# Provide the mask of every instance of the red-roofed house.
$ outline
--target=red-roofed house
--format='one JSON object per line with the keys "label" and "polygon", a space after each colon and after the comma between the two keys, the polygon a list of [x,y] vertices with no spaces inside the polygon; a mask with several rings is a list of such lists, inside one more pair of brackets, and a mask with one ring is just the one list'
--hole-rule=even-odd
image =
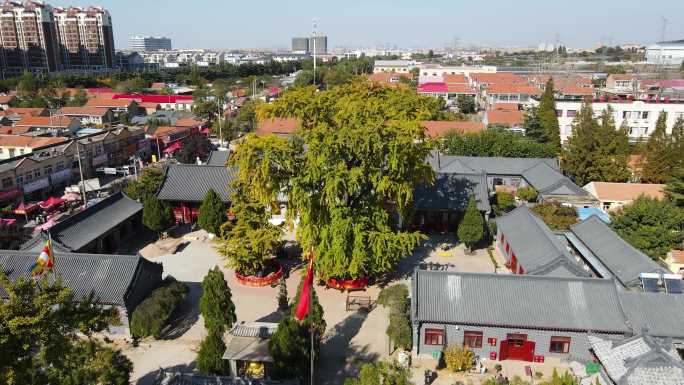
{"label": "red-roofed house", "polygon": [[82,125],[90,124],[101,125],[113,122],[113,114],[110,108],[103,107],[62,107],[59,111],[61,115],[73,118],[79,119]]}
{"label": "red-roofed house", "polygon": [[145,103],[149,102],[154,103],[158,103],[162,109],[169,110],[183,110],[190,111],[195,99],[190,95],[166,95],[146,94],[142,95],[132,94],[118,94],[114,95],[114,99],[133,100],[139,103]]}
{"label": "red-roofed house", "polygon": [[276,118],[272,119],[268,119],[258,122],[256,130],[256,135],[266,135],[270,134],[283,135],[288,135],[292,134],[299,128],[301,123],[299,119],[293,118]]}
{"label": "red-roofed house", "polygon": [[16,156],[30,153],[34,151],[61,143],[66,142],[68,138],[60,137],[39,137],[15,135],[0,135],[0,159],[9,159]]}
{"label": "red-roofed house", "polygon": [[137,102],[133,100],[123,99],[107,99],[95,98],[88,100],[85,106],[89,107],[110,108],[115,114],[125,113],[130,115],[128,116],[132,116],[137,113],[138,107]]}
{"label": "red-roofed house", "polygon": [[160,103],[148,102],[142,102],[138,104],[139,108],[140,108],[144,109],[147,115],[149,115],[153,114],[160,109],[162,107],[158,104]]}
{"label": "red-roofed house", "polygon": [[481,102],[487,110],[491,106],[497,103],[524,103],[528,102],[531,96],[536,96],[542,93],[537,87],[532,86],[522,83],[492,83],[483,88],[481,96]]}
{"label": "red-roofed house", "polygon": [[411,73],[382,72],[377,72],[369,75],[369,79],[373,82],[383,85],[390,85],[394,86],[400,84],[402,84],[400,79],[404,78],[408,80],[413,80],[413,74]]}
{"label": "red-roofed house", "polygon": [[461,133],[475,133],[483,131],[485,129],[485,125],[481,122],[459,121],[421,121],[420,123],[426,130],[427,135],[432,138],[435,138],[441,136],[453,131]]}
{"label": "red-roofed house", "polygon": [[441,82],[428,82],[419,85],[417,92],[423,95],[430,96],[438,98],[448,99],[448,87],[445,83]]}
{"label": "red-roofed house", "polygon": [[468,83],[468,81],[465,76],[464,74],[443,74],[442,76],[443,82],[447,84],[448,85],[459,84],[463,84]]}
{"label": "red-roofed house", "polygon": [[523,123],[524,117],[523,111],[516,110],[494,110],[486,112],[486,120],[488,125],[499,125],[509,127],[511,128],[516,127],[521,127]]}
{"label": "red-roofed house", "polygon": [[58,135],[68,132],[72,134],[76,132],[81,126],[80,120],[65,116],[26,116],[13,125],[18,128],[26,129],[26,132],[46,131]]}

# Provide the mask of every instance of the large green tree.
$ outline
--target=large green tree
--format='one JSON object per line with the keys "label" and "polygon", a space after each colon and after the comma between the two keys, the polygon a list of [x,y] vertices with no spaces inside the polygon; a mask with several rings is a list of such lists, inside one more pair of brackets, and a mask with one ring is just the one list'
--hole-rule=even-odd
{"label": "large green tree", "polygon": [[656,260],[664,258],[669,250],[681,248],[684,237],[684,210],[667,201],[641,196],[630,204],[611,214],[613,220],[611,226],[619,235],[633,246]]}
{"label": "large green tree", "polygon": [[288,201],[287,221],[298,220],[297,234],[303,249],[314,251],[317,274],[321,277],[359,278],[365,276],[376,276],[391,271],[398,261],[408,255],[423,237],[420,233],[404,231],[397,227],[397,215],[406,221],[415,185],[429,182],[435,177],[426,159],[431,147],[419,122],[437,116],[439,103],[404,89],[374,86],[368,81],[356,81],[317,93],[313,87],[300,87],[287,92],[274,103],[262,107],[259,112],[262,118],[281,117],[296,117],[302,121],[302,129],[291,138],[248,136],[231,160],[238,169],[238,178],[255,196],[263,206],[269,206],[281,196],[286,196]]}
{"label": "large green tree", "polygon": [[175,220],[174,215],[170,206],[164,202],[159,200],[154,195],[150,194],[145,197],[143,207],[143,215],[142,220],[143,224],[151,230],[160,233],[172,226]]}
{"label": "large green tree", "polygon": [[673,137],[667,134],[667,113],[663,111],[659,116],[654,130],[650,135],[644,147],[644,152],[643,157],[644,161],[641,173],[641,177],[642,181],[650,183],[666,183],[672,178],[673,172],[677,164],[677,156],[674,152]]}
{"label": "large green tree", "polygon": [[601,116],[600,122],[594,134],[594,138],[595,147],[592,154],[592,166],[596,171],[599,181],[610,182],[627,182],[631,176],[631,171],[629,167],[629,163],[630,149],[627,129],[623,126],[617,130],[612,115],[612,110],[609,108],[604,110]]}
{"label": "large green tree", "polygon": [[563,151],[562,164],[564,172],[574,180],[578,185],[582,186],[592,181],[599,181],[599,175],[594,166],[595,158],[597,154],[596,149],[595,134],[598,129],[598,124],[593,116],[593,110],[590,103],[584,103],[573,121],[572,126],[572,136],[569,138]]}
{"label": "large green tree", "polygon": [[226,208],[220,197],[216,191],[210,188],[205,195],[204,199],[200,207],[198,219],[198,225],[203,229],[210,233],[220,235],[221,226],[225,223],[227,219]]}
{"label": "large green tree", "polygon": [[673,177],[666,186],[665,190],[665,194],[668,200],[680,208],[684,208],[684,168],[680,167],[675,170]]}
{"label": "large green tree", "polygon": [[393,362],[379,361],[381,362],[369,362],[362,365],[357,377],[353,378],[347,378],[344,383],[344,385],[410,385],[410,371]]}
{"label": "large green tree", "polygon": [[54,278],[48,277],[37,282],[21,278],[13,283],[0,271],[0,285],[7,294],[7,300],[0,301],[0,383],[13,385],[26,384],[73,384],[90,383],[127,384],[132,365],[121,353],[93,339],[93,333],[103,331],[110,325],[121,324],[117,310],[113,308],[104,309],[96,304],[93,294],[77,301],[71,289],[62,286],[60,279],[50,282]]}
{"label": "large green tree", "polygon": [[470,95],[459,95],[457,99],[457,104],[459,111],[464,114],[471,114],[476,112],[476,106],[474,97]]}
{"label": "large green tree", "polygon": [[202,282],[202,294],[199,304],[199,308],[204,320],[205,327],[211,330],[215,329],[222,332],[231,328],[237,319],[235,311],[235,306],[232,300],[232,293],[225,279],[222,271],[217,266],[207,272]]}
{"label": "large green tree", "polygon": [[555,149],[559,151],[561,147],[560,138],[560,131],[555,102],[555,94],[553,78],[549,78],[539,104],[538,112],[538,118],[545,132],[545,138],[548,143],[552,144]]}
{"label": "large green tree", "polygon": [[537,142],[542,143],[547,143],[548,141],[547,134],[539,118],[538,108],[532,107],[525,111],[523,123],[523,126],[525,130],[525,136]]}
{"label": "large green tree", "polygon": [[[267,262],[274,254],[280,244],[282,232],[280,228],[269,223],[270,213],[265,209],[264,205],[254,200],[250,195],[248,190],[242,187],[237,187],[237,191],[233,196],[231,209],[236,218],[235,222],[226,222],[223,226],[221,232],[222,236],[219,243],[218,251],[226,261],[228,266],[245,275],[255,275],[264,271]],[[240,182],[235,185],[240,186]]]}
{"label": "large green tree", "polygon": [[458,226],[457,233],[458,239],[462,242],[472,251],[475,246],[484,239],[484,219],[477,207],[475,198],[471,196],[463,218]]}
{"label": "large green tree", "polygon": [[441,142],[442,150],[449,155],[468,156],[487,156],[492,157],[497,156],[502,157],[541,158],[556,157],[555,149],[547,143],[539,143],[532,139],[514,132],[498,129],[491,128],[478,133],[468,133],[464,134],[457,132],[451,132],[446,134]]}
{"label": "large green tree", "polygon": [[124,193],[128,196],[133,199],[142,201],[149,195],[155,194],[163,182],[164,178],[164,173],[160,168],[149,167],[141,170],[137,180],[129,180],[123,189]]}

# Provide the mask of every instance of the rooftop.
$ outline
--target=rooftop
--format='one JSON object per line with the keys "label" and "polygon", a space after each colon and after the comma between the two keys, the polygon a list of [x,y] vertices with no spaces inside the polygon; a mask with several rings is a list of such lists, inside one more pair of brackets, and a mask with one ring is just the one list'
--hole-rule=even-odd
{"label": "rooftop", "polygon": [[214,166],[226,166],[227,164],[228,158],[230,154],[230,151],[221,151],[215,150],[210,153],[208,158],[207,161],[207,165]]}
{"label": "rooftop", "polygon": [[632,201],[642,195],[657,199],[663,199],[665,184],[659,184],[625,183],[597,182],[592,182],[583,187],[598,199],[602,201]]}
{"label": "rooftop", "polygon": [[291,134],[295,132],[299,127],[301,123],[299,119],[293,118],[274,118],[272,119],[268,119],[258,122],[256,130],[256,134],[260,135],[275,134]]}
{"label": "rooftop", "polygon": [[165,177],[157,194],[158,199],[169,201],[202,202],[207,191],[211,188],[215,190],[221,198],[224,203],[229,203],[234,190],[230,185],[235,176],[235,170],[224,166],[197,165],[183,164],[171,164],[166,167]]}
{"label": "rooftop", "polygon": [[68,138],[60,137],[45,137],[33,136],[11,135],[0,135],[0,147],[14,147],[37,148],[43,147],[66,142]]}
{"label": "rooftop", "polygon": [[432,211],[464,211],[467,207],[471,196],[475,197],[478,210],[485,212],[491,211],[486,180],[484,175],[446,174],[438,173],[433,185],[420,185],[415,188],[414,193],[414,207],[419,210]]}
{"label": "rooftop", "polygon": [[484,124],[480,122],[460,121],[420,121],[421,124],[427,131],[428,136],[432,137],[436,137],[444,135],[451,131],[454,131],[462,133],[476,133],[484,130],[485,128]]}
{"label": "rooftop", "polygon": [[29,115],[22,117],[19,121],[15,123],[15,126],[36,127],[48,127],[65,128],[72,124],[73,119],[67,116],[32,116]]}
{"label": "rooftop", "polygon": [[119,108],[125,108],[129,107],[132,101],[127,99],[110,99],[98,98],[89,99],[86,103],[85,107],[98,107]]}
{"label": "rooftop", "polygon": [[487,120],[488,124],[497,124],[504,125],[510,127],[520,126],[523,124],[524,116],[523,111],[515,110],[495,110],[487,112]]}

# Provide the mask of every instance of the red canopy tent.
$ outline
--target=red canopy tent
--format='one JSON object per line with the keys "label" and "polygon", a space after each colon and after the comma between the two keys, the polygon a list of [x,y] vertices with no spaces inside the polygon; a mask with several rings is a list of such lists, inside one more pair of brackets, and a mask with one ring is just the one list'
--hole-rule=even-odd
{"label": "red canopy tent", "polygon": [[166,154],[172,153],[180,149],[181,149],[182,145],[180,141],[177,141],[175,142],[164,149],[163,152]]}
{"label": "red canopy tent", "polygon": [[22,215],[27,215],[37,210],[39,207],[38,205],[34,203],[26,204],[23,202],[13,210],[14,215],[15,214]]}
{"label": "red canopy tent", "polygon": [[48,210],[53,209],[64,203],[64,199],[57,197],[51,197],[46,200],[40,203],[39,206],[45,210]]}

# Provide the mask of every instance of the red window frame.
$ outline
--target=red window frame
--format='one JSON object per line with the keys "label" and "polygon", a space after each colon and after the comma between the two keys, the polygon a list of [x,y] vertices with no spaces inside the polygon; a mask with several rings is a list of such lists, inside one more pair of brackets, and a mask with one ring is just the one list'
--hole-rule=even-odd
{"label": "red window frame", "polygon": [[554,353],[565,354],[569,353],[571,341],[571,337],[557,336],[552,336],[550,341],[549,350],[550,353]]}
{"label": "red window frame", "polygon": [[483,332],[479,331],[464,331],[463,345],[472,348],[482,348],[483,340]]}
{"label": "red window frame", "polygon": [[426,329],[424,335],[424,344],[432,346],[444,346],[444,330],[440,329]]}

